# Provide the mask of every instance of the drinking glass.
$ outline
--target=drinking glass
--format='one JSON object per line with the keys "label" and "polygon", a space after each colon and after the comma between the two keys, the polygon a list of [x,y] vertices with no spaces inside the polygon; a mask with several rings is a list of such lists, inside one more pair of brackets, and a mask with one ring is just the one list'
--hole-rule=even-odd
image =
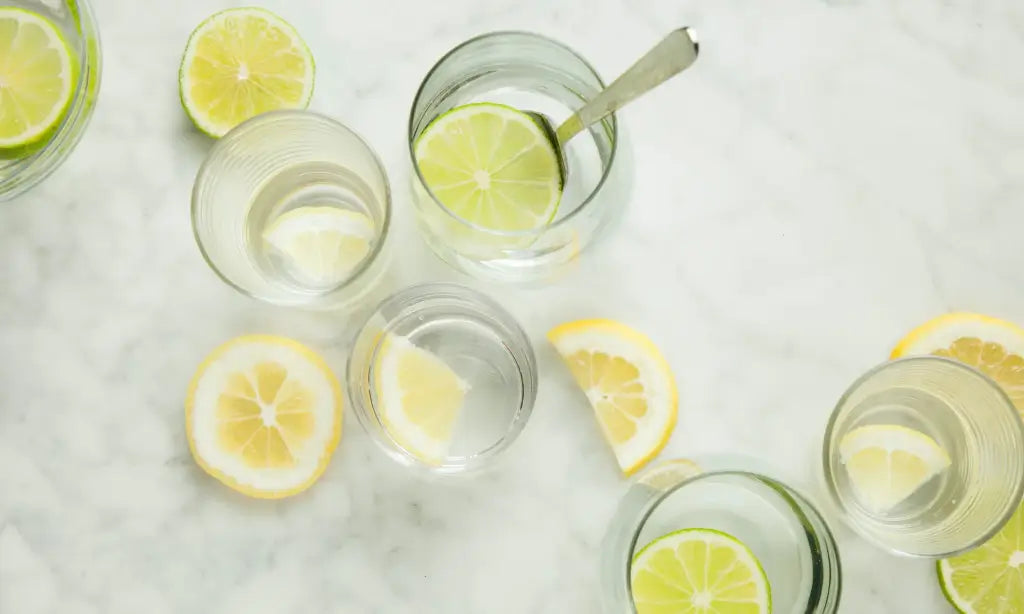
{"label": "drinking glass", "polygon": [[727,534],[745,545],[761,565],[770,588],[772,612],[776,614],[831,614],[838,610],[842,584],[839,552],[829,526],[811,501],[791,486],[767,473],[759,460],[730,456],[707,456],[696,460],[696,471],[666,482],[660,464],[647,469],[632,481],[611,522],[602,547],[601,577],[604,611],[608,614],[638,612],[632,596],[632,563],[643,548],[662,537],[685,529],[707,529]]}
{"label": "drinking glass", "polygon": [[[384,300],[369,317],[356,336],[347,368],[347,378],[351,404],[361,424],[388,455],[403,464],[435,474],[449,474],[474,471],[483,468],[512,444],[523,429],[531,413],[537,392],[537,367],[531,343],[514,318],[493,300],[469,288],[455,284],[433,283],[410,287]],[[396,346],[395,337],[437,357],[466,384],[467,391],[457,416],[446,457],[428,460],[404,442],[412,440],[389,425],[396,424],[383,404],[380,388],[382,362],[388,349]]]}
{"label": "drinking glass", "polygon": [[66,158],[78,143],[91,117],[100,83],[101,65],[100,41],[96,22],[87,0],[0,0],[0,6],[13,6],[38,14],[55,24],[69,45],[76,78],[72,91],[71,100],[62,118],[55,128],[38,143],[11,149],[0,149],[0,201],[12,199],[39,183],[55,170]]}
{"label": "drinking glass", "polygon": [[408,142],[413,170],[413,197],[421,232],[431,249],[453,267],[474,276],[492,280],[515,282],[549,278],[558,274],[584,250],[615,217],[627,200],[631,175],[628,148],[623,146],[620,123],[613,113],[566,143],[567,176],[560,204],[552,222],[540,228],[523,231],[503,231],[482,227],[457,215],[438,200],[425,183],[414,152],[418,138],[433,120],[457,106],[482,102],[499,103],[522,110],[542,113],[557,126],[606,86],[584,57],[557,41],[529,32],[495,32],[470,39],[448,52],[432,68],[420,86],[413,103],[408,126]]}
{"label": "drinking glass", "polygon": [[[240,124],[215,143],[198,173],[192,195],[192,223],[197,243],[208,264],[224,281],[242,293],[269,303],[315,309],[343,308],[357,303],[376,285],[385,268],[385,245],[389,234],[391,203],[389,184],[381,162],[366,142],[351,130],[329,118],[310,111],[284,110],[262,114]],[[291,260],[272,244],[269,233],[281,227],[283,220],[303,219],[295,214],[310,213],[306,235],[299,232],[297,241],[308,240],[327,223],[318,214],[326,210],[337,210],[342,228],[352,225],[351,232],[369,243],[364,256],[344,275],[318,284],[299,274]]]}
{"label": "drinking glass", "polygon": [[[996,383],[977,370],[956,361],[936,356],[919,356],[895,360],[876,367],[856,380],[842,396],[831,416],[823,440],[824,475],[828,491],[849,525],[864,538],[893,553],[941,559],[961,553],[985,542],[1001,528],[1014,512],[1024,491],[1024,428],[1013,404]],[[872,425],[887,425],[912,429],[931,438],[949,454],[950,466],[919,487],[908,498],[885,512],[876,511],[859,501],[840,454],[840,441],[854,429]]]}

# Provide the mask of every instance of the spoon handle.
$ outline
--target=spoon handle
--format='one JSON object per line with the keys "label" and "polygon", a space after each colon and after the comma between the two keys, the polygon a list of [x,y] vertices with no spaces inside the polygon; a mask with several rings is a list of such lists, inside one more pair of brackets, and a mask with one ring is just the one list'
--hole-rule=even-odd
{"label": "spoon handle", "polygon": [[564,144],[583,129],[598,121],[687,68],[696,60],[699,50],[696,33],[692,28],[684,27],[673,31],[643,56],[611,84],[561,124],[556,131],[559,144]]}

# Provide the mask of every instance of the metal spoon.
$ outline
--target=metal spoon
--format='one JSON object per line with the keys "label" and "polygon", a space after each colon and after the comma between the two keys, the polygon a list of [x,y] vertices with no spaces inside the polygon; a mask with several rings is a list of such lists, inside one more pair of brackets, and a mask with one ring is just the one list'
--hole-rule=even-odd
{"label": "metal spoon", "polygon": [[575,112],[556,129],[547,117],[537,112],[525,111],[544,131],[558,153],[561,184],[565,185],[567,173],[567,162],[564,148],[568,141],[584,129],[595,123],[689,67],[697,58],[700,49],[696,33],[691,27],[684,27],[673,31],[643,56],[609,86]]}

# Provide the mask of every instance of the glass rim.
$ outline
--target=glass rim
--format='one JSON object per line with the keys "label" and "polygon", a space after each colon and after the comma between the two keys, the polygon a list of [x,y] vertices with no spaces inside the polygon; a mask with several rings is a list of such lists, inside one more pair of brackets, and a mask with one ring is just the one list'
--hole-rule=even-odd
{"label": "glass rim", "polygon": [[[516,442],[528,423],[534,408],[537,391],[537,373],[535,352],[528,336],[514,316],[492,298],[470,287],[450,282],[425,282],[406,287],[393,293],[378,303],[356,328],[345,370],[346,391],[349,403],[363,429],[386,454],[404,465],[416,468],[430,474],[447,476],[471,474],[488,466]],[[359,342],[371,329],[371,324],[382,309],[394,303],[402,305],[400,311],[405,311],[409,305],[439,298],[453,298],[457,300],[468,300],[482,304],[485,309],[477,311],[497,320],[519,337],[519,349],[526,355],[528,368],[534,382],[531,388],[520,382],[523,392],[523,399],[500,439],[478,452],[455,458],[465,462],[429,465],[410,452],[390,435],[372,402],[364,402],[359,386],[367,381],[385,337],[396,317],[386,321],[368,349],[357,353]]]}
{"label": "glass rim", "polygon": [[[5,169],[0,181],[0,203],[11,200],[35,186],[54,172],[70,154],[84,135],[84,131],[91,119],[98,95],[102,72],[102,50],[99,31],[95,16],[88,0],[63,0],[62,4],[67,7],[81,41],[82,52],[77,63],[78,78],[70,95],[68,106],[52,133],[47,143],[23,159],[18,159]],[[94,89],[96,94],[90,104],[89,89]],[[62,147],[69,147],[63,154],[54,152]],[[95,62],[94,70],[90,70],[91,62]],[[15,179],[24,178],[20,183]]]}
{"label": "glass rim", "polygon": [[[993,379],[975,367],[951,358],[929,354],[898,357],[876,365],[856,378],[842,394],[831,413],[823,436],[822,455],[822,471],[829,498],[838,509],[846,524],[863,539],[875,546],[890,553],[909,558],[932,560],[951,557],[966,553],[991,539],[1001,530],[1017,510],[1017,504],[1010,505],[1004,515],[979,537],[966,545],[947,552],[932,554],[924,554],[893,547],[862,527],[860,523],[851,519],[839,495],[838,489],[832,477],[834,467],[831,459],[830,448],[840,412],[853,394],[881,372],[911,362],[943,364],[968,373],[984,384],[1000,398],[1003,406],[1009,410],[1011,421],[1016,423],[1024,441],[1024,422],[1009,396]],[[1020,480],[1010,501],[1020,501],[1024,496],[1024,480]]]}
{"label": "glass rim", "polygon": [[[190,215],[193,236],[202,257],[208,266],[224,283],[245,296],[271,304],[288,307],[309,307],[331,302],[330,297],[349,286],[366,273],[381,254],[390,230],[392,213],[392,191],[386,170],[379,156],[366,139],[354,130],[324,114],[306,109],[279,109],[259,114],[240,123],[214,142],[197,171],[191,192]],[[384,184],[384,195],[383,202],[384,218],[378,237],[371,250],[340,285],[323,294],[314,295],[308,300],[295,300],[271,298],[249,290],[228,277],[213,261],[200,236],[196,222],[198,214],[200,189],[207,181],[212,172],[210,168],[215,156],[232,142],[249,131],[255,130],[266,124],[289,118],[311,119],[346,131],[360,143],[369,155]]]}
{"label": "glass rim", "polygon": [[437,198],[423,177],[415,153],[416,138],[415,131],[417,103],[421,100],[425,88],[430,79],[452,56],[465,48],[488,39],[504,36],[520,36],[542,41],[561,48],[575,58],[598,83],[601,89],[606,89],[607,85],[591,63],[573,48],[549,36],[525,30],[498,30],[477,35],[458,44],[443,54],[432,66],[421,81],[412,102],[409,115],[407,138],[410,158],[416,179],[433,202],[448,216],[456,222],[474,231],[507,238],[534,237],[568,223],[584,210],[588,210],[607,182],[618,157],[620,136],[617,113],[612,112],[598,123],[610,122],[611,130],[611,151],[608,162],[602,169],[601,177],[595,187],[578,206],[563,217],[535,229],[516,231],[502,231],[481,226],[456,214]]}
{"label": "glass rim", "polygon": [[[648,521],[662,503],[681,489],[703,479],[716,476],[737,476],[756,480],[777,493],[784,501],[803,531],[801,543],[806,543],[815,566],[827,567],[827,584],[821,585],[817,595],[813,591],[809,598],[816,598],[814,602],[806,604],[815,607],[832,605],[829,614],[837,611],[842,591],[842,564],[839,555],[839,547],[831,528],[822,513],[812,501],[798,489],[785,481],[762,472],[739,467],[722,467],[702,471],[664,489],[649,501],[634,526],[629,527],[628,549],[625,566],[625,584],[627,596],[632,594],[630,561],[635,554],[639,538]],[[629,488],[642,486],[635,481]],[[629,605],[635,609],[631,597]],[[741,459],[749,463],[753,459]],[[818,612],[809,608],[806,612]]]}

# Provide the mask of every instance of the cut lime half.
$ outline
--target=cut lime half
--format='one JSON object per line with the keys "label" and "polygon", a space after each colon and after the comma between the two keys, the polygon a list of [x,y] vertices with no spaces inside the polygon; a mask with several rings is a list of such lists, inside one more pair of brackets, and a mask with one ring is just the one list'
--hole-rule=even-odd
{"label": "cut lime half", "polygon": [[535,230],[550,224],[557,212],[562,192],[558,154],[544,131],[525,113],[509,106],[493,103],[473,103],[454,108],[431,122],[418,138],[414,146],[416,161],[423,179],[434,196],[454,215],[480,228],[503,232],[521,232]]}
{"label": "cut lime half", "polygon": [[937,565],[939,583],[947,599],[962,614],[1017,614],[1024,611],[1024,506],[1020,506],[1000,532],[983,545],[969,552],[952,558],[940,560]]}
{"label": "cut lime half", "polygon": [[39,14],[15,7],[0,7],[0,148],[9,149],[30,145],[41,139],[53,130],[64,116],[72,98],[75,70],[69,45],[53,23]]}

